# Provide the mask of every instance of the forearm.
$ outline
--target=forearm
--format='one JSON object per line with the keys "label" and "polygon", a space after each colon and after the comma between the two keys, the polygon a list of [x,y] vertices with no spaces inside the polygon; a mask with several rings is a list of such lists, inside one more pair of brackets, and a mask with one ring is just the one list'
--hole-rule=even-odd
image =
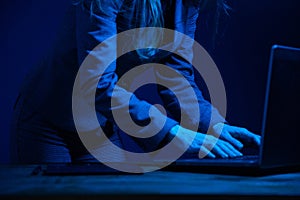
{"label": "forearm", "polygon": [[[142,137],[153,132],[158,134],[146,140],[141,140],[142,145],[147,148],[154,147],[158,144],[167,133],[177,122],[167,117],[157,109],[153,108],[151,104],[140,100],[132,93],[117,85],[118,77],[116,73],[116,62],[111,62],[111,60],[115,60],[117,56],[116,54],[117,44],[114,39],[106,40],[117,35],[116,17],[119,9],[115,4],[110,1],[103,1],[103,10],[98,10],[91,13],[86,3],[91,2],[87,0],[82,3],[85,5],[77,5],[77,29],[78,53],[79,63],[82,63],[77,79],[77,86],[80,96],[86,100],[88,105],[106,118],[112,122],[116,123],[130,130],[132,128],[132,132],[136,135]],[[91,129],[88,118],[82,124]],[[140,126],[139,131],[133,128],[133,124]],[[151,107],[154,113],[149,113]],[[125,100],[130,98],[130,102]]]}

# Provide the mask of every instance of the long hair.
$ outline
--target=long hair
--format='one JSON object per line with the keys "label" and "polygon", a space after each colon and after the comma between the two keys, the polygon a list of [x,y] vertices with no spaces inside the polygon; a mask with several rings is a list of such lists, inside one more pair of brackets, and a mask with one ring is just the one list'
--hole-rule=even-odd
{"label": "long hair", "polygon": [[[136,10],[135,15],[130,15],[126,16],[129,17],[133,18],[131,20],[135,22],[136,27],[163,27],[164,22],[163,21],[163,16],[161,4],[161,0],[132,0],[130,1],[130,6],[134,5]],[[91,3],[91,12],[92,12],[97,9],[102,9],[102,4],[101,6],[103,0],[92,0]],[[125,5],[124,0],[109,0],[112,1],[117,5],[123,4],[126,10],[126,6],[130,7],[129,6],[129,5]],[[79,2],[84,0],[75,0],[75,2]]]}
{"label": "long hair", "polygon": [[[133,21],[135,22],[134,28],[154,27],[158,27],[163,28],[164,24],[163,12],[161,2],[160,0],[135,0],[135,6],[136,10]],[[158,50],[155,47],[162,42],[163,38],[163,31],[153,31],[149,30],[145,31],[144,29],[138,29],[133,37],[137,39],[138,42],[135,47],[139,56],[143,59],[147,59],[155,55]]]}
{"label": "long hair", "polygon": [[212,29],[211,35],[212,33],[211,42],[211,47],[214,49],[216,46],[217,41],[220,36],[221,38],[224,33],[224,24],[226,28],[226,21],[230,15],[229,16],[229,12],[233,9],[228,5],[227,0],[201,0],[202,2],[202,8],[200,11],[204,12],[209,11],[209,16],[213,19],[210,21]]}
{"label": "long hair", "polygon": [[[130,28],[158,27],[164,27],[164,23],[163,12],[160,0],[133,0],[126,2],[130,5],[126,5],[122,0],[110,0],[117,5],[121,5],[125,11],[125,17],[131,21]],[[142,59],[146,59],[154,55],[157,51],[156,46],[162,41],[163,37],[163,32],[159,33],[158,31],[149,32],[151,31],[143,31],[143,29],[136,29],[140,31],[135,31],[136,35],[133,35],[133,39],[139,41],[136,45],[135,48],[138,54]],[[92,0],[90,6],[90,11],[92,15],[96,10],[100,10],[104,11],[102,5],[102,0]],[[134,6],[135,14],[129,13],[126,14],[126,10],[132,10],[132,6]],[[84,0],[73,0],[73,4],[79,4]]]}
{"label": "long hair", "polygon": [[[131,6],[135,6],[135,14],[126,16],[133,22],[132,28],[155,27],[164,27],[163,8],[162,10],[161,0],[131,0]],[[152,33],[148,31],[145,32],[141,30],[136,33],[133,37],[139,41],[136,47],[138,55],[142,58],[148,58],[154,55],[157,51],[154,47],[158,45],[163,39],[163,32],[160,33],[156,31]],[[221,17],[224,13],[228,14],[229,7],[226,3],[226,0],[184,0],[189,1],[200,5],[200,12],[204,10],[215,10],[215,18],[214,22],[215,30],[215,35],[218,34],[219,28],[219,22]],[[103,9],[101,5],[102,0],[92,0],[90,8],[92,13],[97,9]],[[119,5],[123,3],[124,0],[110,0]],[[83,1],[84,0],[72,0],[76,3]],[[138,39],[142,37],[144,39]]]}

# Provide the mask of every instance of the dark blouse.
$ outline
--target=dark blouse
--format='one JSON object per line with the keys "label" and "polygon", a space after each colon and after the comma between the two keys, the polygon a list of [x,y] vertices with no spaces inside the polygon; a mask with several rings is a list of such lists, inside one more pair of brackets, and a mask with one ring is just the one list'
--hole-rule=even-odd
{"label": "dark blouse", "polygon": [[[63,131],[75,132],[75,130],[72,113],[72,94],[75,78],[81,65],[90,52],[99,44],[108,38],[116,34],[132,28],[123,10],[124,6],[130,4],[133,0],[124,0],[122,4],[117,5],[111,1],[102,1],[102,9],[96,9],[91,14],[90,10],[91,0],[85,0],[76,5],[72,5],[67,13],[57,39],[53,47],[41,62],[34,69],[27,78],[21,93],[24,97],[26,106],[38,113],[50,122],[53,126],[57,127]],[[109,67],[102,76],[97,86],[95,99],[96,103],[95,106],[100,124],[104,127],[114,127],[114,120],[111,111],[114,110],[120,113],[129,111],[123,109],[126,105],[121,96],[118,97],[119,105],[114,107],[110,105],[112,92],[115,87],[118,80],[125,71],[141,64],[154,62],[166,65],[177,71],[184,76],[196,93],[198,104],[189,103],[189,94],[185,94],[185,89],[180,79],[173,78],[171,74],[156,72],[155,77],[165,82],[170,82],[179,94],[187,98],[184,104],[179,105],[173,93],[168,88],[157,86],[158,93],[161,98],[168,113],[167,121],[160,132],[143,143],[143,146],[150,149],[158,145],[163,139],[170,129],[178,123],[182,117],[186,118],[192,125],[199,125],[199,131],[206,131],[211,119],[213,120],[212,124],[220,122],[224,122],[224,119],[210,103],[204,99],[194,80],[194,74],[192,65],[186,60],[177,55],[172,53],[164,54],[158,54],[150,59],[141,59],[135,51],[127,55],[120,58]],[[193,38],[194,36],[200,3],[196,1],[180,0],[162,0],[165,28],[176,30]],[[149,109],[152,105],[146,101],[142,101],[133,95],[130,102],[129,113],[135,123],[141,125],[147,125],[150,121],[158,123],[164,116],[162,113],[155,116],[149,116]],[[185,44],[180,47],[192,58],[193,53],[191,48],[193,44]],[[192,111],[195,106],[199,106],[201,111],[200,120],[198,116],[194,116]],[[94,74],[91,80],[99,75]],[[98,58],[100,63],[102,58]],[[182,108],[183,112],[179,110]]]}

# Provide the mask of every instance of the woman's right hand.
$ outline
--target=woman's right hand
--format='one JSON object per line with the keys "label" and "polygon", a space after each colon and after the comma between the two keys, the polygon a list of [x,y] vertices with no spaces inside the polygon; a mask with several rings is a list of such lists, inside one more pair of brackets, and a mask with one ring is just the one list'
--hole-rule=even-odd
{"label": "woman's right hand", "polygon": [[230,143],[215,137],[211,135],[195,132],[177,125],[171,129],[170,133],[173,137],[174,136],[178,137],[179,141],[179,142],[175,143],[178,148],[182,148],[189,144],[191,144],[188,149],[186,153],[197,154],[198,152],[200,158],[208,157],[213,158],[219,157],[224,158],[235,157],[242,156],[242,153],[240,152],[233,146]]}

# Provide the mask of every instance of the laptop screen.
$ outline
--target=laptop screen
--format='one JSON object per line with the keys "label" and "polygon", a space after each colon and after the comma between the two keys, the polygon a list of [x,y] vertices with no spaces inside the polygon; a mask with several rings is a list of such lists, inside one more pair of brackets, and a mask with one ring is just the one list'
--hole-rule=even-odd
{"label": "laptop screen", "polygon": [[271,54],[267,89],[264,121],[263,134],[262,165],[268,166],[273,165],[286,165],[300,163],[300,159],[296,152],[300,152],[300,147],[299,143],[300,139],[300,104],[299,106],[300,100],[300,49],[293,48],[275,45],[272,49]]}

